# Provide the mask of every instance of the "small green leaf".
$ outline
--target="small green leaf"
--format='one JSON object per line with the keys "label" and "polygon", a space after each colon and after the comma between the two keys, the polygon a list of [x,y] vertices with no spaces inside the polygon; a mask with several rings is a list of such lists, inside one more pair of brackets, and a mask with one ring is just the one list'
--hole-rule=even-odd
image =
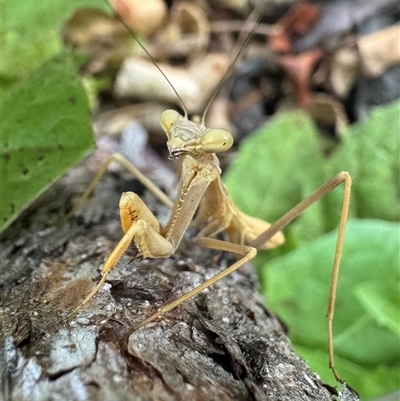
{"label": "small green leaf", "polygon": [[[396,101],[388,105],[374,109],[369,118],[348,128],[343,134],[343,140],[327,163],[327,175],[332,175],[341,169],[349,171],[353,180],[351,207],[354,216],[361,218],[375,218],[394,221],[400,221],[400,194],[399,190],[400,174],[400,119],[400,102]],[[336,190],[331,199],[336,198],[336,202],[341,202],[341,195]]]}
{"label": "small green leaf", "polygon": [[94,145],[90,122],[87,98],[68,54],[63,53],[44,64],[27,79],[14,87],[4,95],[1,107],[2,123],[1,150],[1,173],[2,193],[0,207],[1,214],[0,229],[5,229],[19,214],[26,206],[64,173],[88,154]]}

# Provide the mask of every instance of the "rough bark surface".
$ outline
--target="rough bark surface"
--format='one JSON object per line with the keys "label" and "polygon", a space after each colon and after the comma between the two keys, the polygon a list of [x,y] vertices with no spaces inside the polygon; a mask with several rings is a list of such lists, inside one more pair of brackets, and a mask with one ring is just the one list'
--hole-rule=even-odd
{"label": "rough bark surface", "polygon": [[[108,175],[94,196],[82,209],[80,215],[63,224],[57,224],[69,206],[73,192],[80,191],[88,173],[86,168],[80,167],[54,187],[3,236],[1,247],[2,283],[1,294],[1,395],[4,400],[32,401],[55,400],[108,400],[112,401],[135,400],[330,400],[334,389],[325,386],[293,352],[283,326],[275,316],[265,309],[256,290],[256,279],[251,266],[246,266],[158,320],[127,336],[131,328],[164,304],[197,285],[227,266],[233,259],[227,255],[200,249],[188,237],[173,257],[165,260],[131,261],[133,255],[125,255],[100,293],[71,320],[66,321],[65,317],[82,299],[99,276],[98,270],[121,236],[117,208],[119,195],[124,189],[120,181]],[[152,205],[161,215],[165,215],[165,209]],[[341,399],[352,400],[354,396],[342,394]]]}

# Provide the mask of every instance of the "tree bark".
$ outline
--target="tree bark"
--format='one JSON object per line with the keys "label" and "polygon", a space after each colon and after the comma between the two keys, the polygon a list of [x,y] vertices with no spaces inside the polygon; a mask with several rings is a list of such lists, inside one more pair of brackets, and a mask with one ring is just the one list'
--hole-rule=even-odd
{"label": "tree bark", "polygon": [[[293,352],[283,326],[277,318],[265,308],[257,292],[257,280],[249,264],[156,321],[126,336],[132,327],[164,305],[228,266],[234,259],[228,255],[201,249],[191,239],[192,229],[175,255],[167,260],[131,261],[132,257],[128,252],[110,276],[106,285],[71,321],[64,318],[81,301],[99,277],[99,269],[121,236],[117,209],[119,195],[123,189],[121,180],[109,175],[102,182],[94,197],[82,208],[80,215],[63,224],[57,224],[69,207],[73,193],[82,189],[79,184],[88,173],[82,165],[53,187],[3,235],[1,246],[2,278],[1,305],[1,381],[2,399],[15,401],[70,400],[277,400],[330,400],[336,389],[324,385]],[[145,194],[146,202],[162,216],[169,212]]]}

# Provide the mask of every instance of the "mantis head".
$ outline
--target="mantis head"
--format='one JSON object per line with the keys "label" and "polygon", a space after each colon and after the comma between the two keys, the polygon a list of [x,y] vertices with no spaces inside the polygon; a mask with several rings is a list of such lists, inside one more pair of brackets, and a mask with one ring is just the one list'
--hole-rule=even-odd
{"label": "mantis head", "polygon": [[160,118],[160,123],[168,138],[168,147],[170,154],[170,158],[176,159],[185,154],[190,154],[195,157],[205,153],[219,153],[230,149],[233,143],[233,137],[228,131],[221,129],[208,129],[191,121],[184,117],[174,110],[169,109],[163,112]]}

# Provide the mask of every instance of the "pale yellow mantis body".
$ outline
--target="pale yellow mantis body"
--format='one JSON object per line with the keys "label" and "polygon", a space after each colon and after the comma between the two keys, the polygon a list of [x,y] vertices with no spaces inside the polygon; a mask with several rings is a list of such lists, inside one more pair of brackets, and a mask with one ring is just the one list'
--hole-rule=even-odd
{"label": "pale yellow mantis body", "polygon": [[[183,117],[174,110],[166,110],[161,114],[160,123],[167,136],[167,144],[171,160],[179,159],[181,163],[180,186],[174,203],[134,166],[122,156],[118,154],[112,155],[96,176],[71,213],[79,207],[90,194],[106,171],[111,161],[118,161],[151,191],[160,200],[172,209],[168,223],[163,227],[137,194],[128,191],[122,194],[119,206],[121,222],[124,234],[106,261],[102,269],[102,278],[89,294],[72,313],[73,314],[84,305],[97,293],[128,247],[133,246],[137,251],[136,258],[167,258],[174,254],[197,211],[196,224],[202,228],[195,238],[199,245],[212,249],[234,253],[239,256],[238,260],[229,267],[169,304],[164,306],[132,329],[136,330],[176,307],[239,268],[255,257],[258,249],[270,249],[280,245],[285,241],[281,230],[308,207],[340,184],[344,182],[344,193],[331,284],[328,312],[329,365],[337,379],[340,380],[334,368],[334,358],[332,324],[338,276],[350,198],[351,178],[347,172],[341,172],[328,181],[307,198],[301,202],[272,225],[264,221],[247,215],[238,209],[229,196],[220,177],[221,171],[217,154],[227,150],[233,145],[233,137],[228,131],[220,129],[207,129],[204,122],[208,105],[200,123],[190,121],[187,117],[187,111]],[[230,241],[223,241],[214,237],[225,231]]]}

